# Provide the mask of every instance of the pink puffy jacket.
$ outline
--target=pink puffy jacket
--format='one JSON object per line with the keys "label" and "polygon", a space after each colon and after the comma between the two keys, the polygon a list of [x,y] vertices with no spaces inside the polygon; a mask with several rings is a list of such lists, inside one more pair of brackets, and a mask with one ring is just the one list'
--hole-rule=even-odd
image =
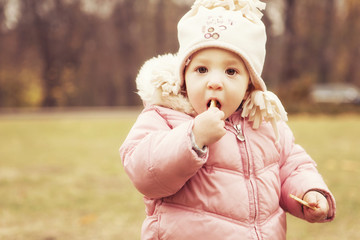
{"label": "pink puffy jacket", "polygon": [[335,213],[335,201],[317,170],[314,162],[300,146],[295,144],[292,132],[284,122],[278,122],[280,137],[279,142],[275,142],[275,135],[271,124],[264,122],[258,130],[253,130],[248,121],[240,117],[240,112],[234,113],[226,122],[226,135],[208,147],[208,154],[200,158],[192,148],[191,133],[194,119],[186,114],[163,107],[148,106],[140,115],[120,149],[120,153],[126,172],[136,187],[144,196],[147,216],[142,228],[142,239],[171,239],[202,240],[252,239],[277,240],[286,239],[286,211],[303,219],[302,206],[289,197],[289,193],[302,197],[309,189],[321,191],[328,199],[330,210],[327,221],[333,220]]}

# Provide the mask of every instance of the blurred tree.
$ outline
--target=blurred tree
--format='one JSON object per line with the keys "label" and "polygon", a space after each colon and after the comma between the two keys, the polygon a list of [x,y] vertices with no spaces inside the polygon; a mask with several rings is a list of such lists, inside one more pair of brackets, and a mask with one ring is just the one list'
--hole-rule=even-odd
{"label": "blurred tree", "polygon": [[84,21],[86,18],[80,9],[80,6],[78,2],[67,4],[60,0],[49,1],[43,0],[24,0],[24,9],[22,15],[30,14],[31,23],[36,37],[36,45],[38,48],[42,63],[43,87],[44,97],[42,102],[42,106],[49,107],[60,105],[61,98],[64,98],[64,91],[61,79],[63,72],[66,67],[78,68],[83,51],[84,44],[84,40],[90,32],[87,26],[88,22]]}
{"label": "blurred tree", "polygon": [[336,39],[341,28],[338,24],[336,4],[335,0],[324,0],[318,1],[304,0],[300,1],[292,0],[284,0],[285,6],[284,12],[285,14],[285,32],[283,36],[284,40],[284,55],[281,78],[284,83],[281,93],[286,100],[295,102],[302,101],[307,98],[313,84],[331,82],[335,80],[338,75],[335,67],[340,59],[334,56],[337,52],[336,45]]}
{"label": "blurred tree", "polygon": [[[359,71],[360,65],[360,34],[359,36],[360,30],[360,2],[357,0],[348,0],[347,15],[345,20],[343,23],[341,30],[343,31],[341,35],[342,35],[340,45],[346,47],[343,51],[345,51],[348,55],[346,63],[346,69],[343,80],[348,83],[353,83],[360,87],[360,75]],[[346,42],[346,44],[343,43]]]}
{"label": "blurred tree", "polygon": [[[4,28],[5,16],[5,6],[6,2],[3,0],[1,0],[0,3],[0,29]],[[0,31],[0,34],[2,34],[2,31]]]}
{"label": "blurred tree", "polygon": [[[139,69],[145,60],[160,54],[177,52],[178,46],[176,24],[194,1],[136,0],[19,0],[12,8],[19,6],[19,14],[12,15],[12,24],[9,24],[9,3],[15,3],[8,0],[0,0],[0,107],[31,106],[101,106],[134,105],[140,104],[139,98],[136,94],[135,78]],[[263,19],[268,28],[267,58],[263,76],[269,86],[276,85],[276,91],[298,102],[304,99],[314,83],[318,83],[346,81],[360,86],[360,34],[360,0],[269,0],[278,8],[276,12],[266,12]],[[274,27],[273,19],[277,13],[277,26],[284,26],[284,30],[274,34],[270,28]]]}
{"label": "blurred tree", "polygon": [[298,66],[296,59],[297,55],[297,52],[299,48],[299,39],[297,35],[296,28],[296,0],[285,0],[285,21],[284,44],[284,61],[281,78],[284,83],[290,82],[294,79],[298,77],[299,73]]}
{"label": "blurred tree", "polygon": [[[138,57],[140,53],[137,50],[137,46],[141,45],[141,40],[147,37],[140,34],[141,30],[141,26],[137,25],[138,9],[138,1],[134,0],[123,0],[125,1],[118,2],[113,13],[113,18],[115,23],[116,29],[116,34],[118,45],[119,56],[121,57],[119,68],[121,68],[121,73],[123,87],[120,89],[120,93],[124,95],[124,105],[133,105],[137,104],[137,98],[134,92],[136,88],[134,78],[136,73],[139,66]],[[111,90],[109,93],[111,94]]]}
{"label": "blurred tree", "polygon": [[321,34],[320,39],[320,43],[322,47],[319,47],[320,50],[318,55],[319,59],[318,66],[319,64],[318,70],[319,68],[318,75],[318,83],[325,83],[331,81],[332,71],[334,63],[334,50],[333,41],[334,37],[333,34],[335,30],[336,23],[335,25],[335,0],[328,0],[322,2],[325,3],[324,7],[323,20],[320,24],[323,28],[320,34]]}
{"label": "blurred tree", "polygon": [[[1,30],[4,26],[5,14],[4,16],[5,5],[5,1],[0,1],[0,52],[1,50],[1,46],[3,46],[2,42],[2,35],[3,35]],[[3,84],[0,80],[0,102],[4,101],[3,96],[4,95],[3,91]],[[1,68],[2,64],[1,57],[0,58],[0,74],[2,69]],[[1,79],[1,74],[0,77]],[[0,105],[1,107],[1,103]]]}
{"label": "blurred tree", "polygon": [[164,47],[163,47],[166,42],[166,25],[165,27],[166,20],[165,1],[166,0],[159,0],[157,1],[157,5],[155,8],[156,10],[154,24],[156,45],[156,49],[158,53],[162,53],[164,49]]}
{"label": "blurred tree", "polygon": [[177,22],[181,16],[185,11],[185,7],[180,7],[175,3],[171,1],[159,0],[154,1],[132,0],[125,0],[117,3],[112,16],[112,20],[115,24],[115,36],[118,43],[119,63],[119,67],[121,74],[121,86],[118,90],[122,96],[121,105],[138,105],[140,101],[134,92],[136,91],[135,80],[137,72],[145,60],[160,54],[169,53],[174,53],[178,50],[177,37]]}

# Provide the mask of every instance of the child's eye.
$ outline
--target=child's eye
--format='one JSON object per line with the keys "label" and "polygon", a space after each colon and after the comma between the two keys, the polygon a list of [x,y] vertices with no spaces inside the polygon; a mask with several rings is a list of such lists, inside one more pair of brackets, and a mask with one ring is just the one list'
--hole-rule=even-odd
{"label": "child's eye", "polygon": [[231,75],[231,76],[236,74],[238,72],[234,69],[230,69],[232,68],[228,69],[224,72],[226,72],[226,74]]}
{"label": "child's eye", "polygon": [[208,71],[209,70],[205,67],[200,67],[195,70],[199,73],[207,73]]}

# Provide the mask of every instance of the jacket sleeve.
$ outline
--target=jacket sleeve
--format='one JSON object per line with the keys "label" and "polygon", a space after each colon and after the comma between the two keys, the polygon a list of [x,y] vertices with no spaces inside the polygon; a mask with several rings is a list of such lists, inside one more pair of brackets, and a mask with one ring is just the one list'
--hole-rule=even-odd
{"label": "jacket sleeve", "polygon": [[191,135],[193,124],[192,120],[187,121],[180,125],[172,129],[164,118],[155,109],[141,113],[124,142],[120,148],[120,155],[126,172],[137,189],[148,198],[160,198],[172,195],[178,191],[202,166],[206,162],[207,156],[199,157],[192,148]]}
{"label": "jacket sleeve", "polygon": [[335,204],[335,200],[321,176],[317,171],[316,164],[300,145],[295,144],[294,137],[289,127],[285,123],[281,123],[281,140],[283,148],[282,148],[280,169],[281,189],[281,195],[280,204],[284,210],[297,217],[304,219],[304,216],[302,206],[290,197],[289,194],[292,194],[302,198],[307,192],[312,190],[321,192],[327,199],[330,207],[328,217],[325,221],[330,221],[334,219],[336,206]]}

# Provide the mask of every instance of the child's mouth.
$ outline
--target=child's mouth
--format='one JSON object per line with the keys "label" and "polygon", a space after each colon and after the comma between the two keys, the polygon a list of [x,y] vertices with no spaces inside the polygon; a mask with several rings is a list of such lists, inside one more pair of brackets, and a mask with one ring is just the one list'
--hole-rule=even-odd
{"label": "child's mouth", "polygon": [[213,107],[217,107],[217,108],[221,109],[221,104],[218,100],[214,99],[210,99],[207,104],[207,108]]}

